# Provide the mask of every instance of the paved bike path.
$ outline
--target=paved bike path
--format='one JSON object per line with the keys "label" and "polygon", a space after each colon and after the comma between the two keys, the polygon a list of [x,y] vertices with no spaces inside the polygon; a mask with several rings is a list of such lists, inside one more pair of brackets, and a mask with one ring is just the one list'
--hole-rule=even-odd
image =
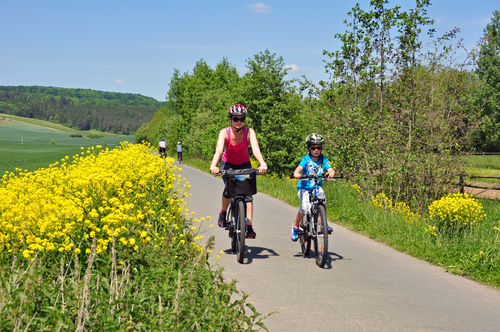
{"label": "paved bike path", "polygon": [[272,331],[500,331],[500,292],[464,278],[448,274],[442,269],[397,251],[387,246],[336,225],[330,239],[329,251],[331,258],[324,269],[317,267],[313,256],[306,258],[301,257],[298,243],[290,241],[289,231],[297,209],[281,201],[261,193],[254,196],[254,228],[258,234],[256,239],[247,241],[248,253],[244,264],[237,263],[235,255],[230,253],[230,242],[226,231],[217,227],[217,217],[220,207],[223,184],[221,179],[182,164],[182,174],[191,183],[189,209],[196,212],[196,217],[211,216],[214,227],[205,236],[214,235],[216,240],[215,252],[226,251],[217,262],[224,267],[225,278],[238,280],[238,288],[250,294],[249,300],[261,313],[278,312],[265,319],[265,325]]}

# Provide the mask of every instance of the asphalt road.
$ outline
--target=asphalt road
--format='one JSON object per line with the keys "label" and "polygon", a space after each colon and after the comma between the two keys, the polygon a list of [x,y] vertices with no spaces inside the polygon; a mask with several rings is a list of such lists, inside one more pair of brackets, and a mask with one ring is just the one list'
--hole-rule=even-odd
{"label": "asphalt road", "polygon": [[221,179],[183,165],[182,175],[191,183],[189,208],[198,217],[211,216],[214,227],[205,236],[215,235],[217,252],[226,251],[216,263],[224,267],[225,278],[238,280],[238,288],[250,294],[249,300],[261,313],[278,312],[266,318],[265,323],[270,331],[494,331],[500,331],[500,291],[445,272],[442,268],[434,266],[334,224],[334,231],[330,238],[330,258],[323,270],[315,264],[314,257],[305,258],[300,255],[299,243],[290,241],[289,235],[291,224],[296,214],[297,209],[281,201],[261,193],[254,196],[254,228],[257,233],[257,239],[247,241],[248,252],[244,264],[237,263],[235,255],[230,252],[230,242],[226,231],[217,227],[217,217],[220,207],[223,184]]}

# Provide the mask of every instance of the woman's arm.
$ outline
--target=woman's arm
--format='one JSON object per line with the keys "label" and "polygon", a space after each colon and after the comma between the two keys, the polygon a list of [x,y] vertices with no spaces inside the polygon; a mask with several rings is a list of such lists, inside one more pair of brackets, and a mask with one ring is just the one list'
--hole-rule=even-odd
{"label": "woman's arm", "polygon": [[223,152],[225,142],[227,138],[226,130],[222,129],[219,134],[215,152],[211,163],[210,168],[211,173],[216,174],[220,173],[219,172],[219,168],[217,166]]}
{"label": "woman's arm", "polygon": [[258,142],[255,131],[251,128],[249,128],[249,132],[250,144],[252,149],[252,153],[259,163],[259,173],[265,173],[267,170],[267,165],[264,160],[262,156]]}

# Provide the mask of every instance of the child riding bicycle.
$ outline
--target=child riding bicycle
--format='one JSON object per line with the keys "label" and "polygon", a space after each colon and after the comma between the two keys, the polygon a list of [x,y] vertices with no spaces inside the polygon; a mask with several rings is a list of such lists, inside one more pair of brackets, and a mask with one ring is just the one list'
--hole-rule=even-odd
{"label": "child riding bicycle", "polygon": [[[295,170],[293,175],[297,180],[303,175],[314,175],[321,176],[325,171],[330,179],[336,174],[329,161],[322,153],[322,149],[324,142],[324,138],[320,135],[316,133],[311,133],[306,139],[306,146],[308,150],[308,154],[303,157],[299,165]],[[291,241],[298,241],[299,231],[299,224],[305,215],[310,213],[311,206],[309,197],[310,191],[314,185],[314,180],[300,180],[297,185],[298,195],[300,202],[300,206],[296,218],[293,223],[291,231]],[[319,190],[323,192],[321,180]],[[328,226],[329,234],[333,229],[329,226]]]}
{"label": "child riding bicycle", "polygon": [[[229,127],[225,128],[220,131],[214,155],[211,163],[210,170],[212,174],[218,174],[220,171],[217,165],[222,156],[220,168],[223,170],[232,169],[247,169],[251,168],[250,157],[247,147],[251,146],[254,157],[258,160],[260,165],[258,170],[261,174],[267,172],[267,164],[265,163],[260,150],[255,131],[251,128],[244,126],[247,114],[247,110],[243,105],[235,104],[229,108],[228,113],[231,123]],[[223,176],[225,187],[222,199],[222,206],[219,214],[218,221],[219,227],[226,227],[225,223],[227,210],[231,201],[231,197],[227,190],[227,178]],[[252,219],[253,213],[252,209],[253,205],[253,200],[252,196],[247,196],[245,200],[247,204],[247,228],[246,233],[248,238],[255,238],[257,233],[253,230]]]}

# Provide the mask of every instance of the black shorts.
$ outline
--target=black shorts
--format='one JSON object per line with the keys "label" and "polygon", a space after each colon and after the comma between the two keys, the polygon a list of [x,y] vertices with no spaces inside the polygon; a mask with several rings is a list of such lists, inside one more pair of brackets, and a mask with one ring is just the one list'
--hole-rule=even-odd
{"label": "black shorts", "polygon": [[[250,162],[245,163],[237,165],[236,165],[222,161],[220,163],[220,169],[222,170],[235,169],[247,169],[252,168]],[[222,176],[225,186],[223,193],[224,198],[231,198],[231,197],[227,192],[227,180],[226,176]],[[245,196],[245,202],[250,202],[254,201],[252,196]]]}
{"label": "black shorts", "polygon": [[167,148],[164,148],[160,147],[159,149],[159,153],[165,153],[166,149]]}

